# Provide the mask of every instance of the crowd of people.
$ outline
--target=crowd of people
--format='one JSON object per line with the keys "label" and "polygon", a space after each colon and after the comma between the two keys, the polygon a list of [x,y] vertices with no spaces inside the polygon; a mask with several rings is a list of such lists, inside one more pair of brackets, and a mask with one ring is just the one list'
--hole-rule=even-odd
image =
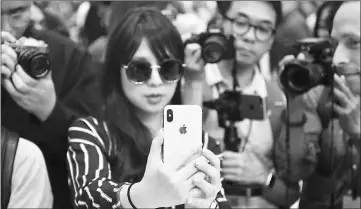
{"label": "crowd of people", "polygon": [[[305,1],[18,1],[5,1],[1,3],[1,191],[1,208],[88,208],[203,208],[235,209],[242,208],[312,208],[329,209],[358,208],[360,200],[360,1]],[[203,110],[203,152],[196,159],[194,150],[186,150],[186,158],[170,167],[162,161],[163,129],[163,108],[167,105],[200,105]],[[259,97],[265,103],[264,118],[258,120],[243,116],[225,117],[219,109],[210,108],[203,102],[223,99],[231,91],[238,91],[237,95],[249,103],[244,95]],[[197,43],[186,44],[195,34],[210,35],[225,47],[223,51],[205,51],[205,41],[198,39]],[[290,66],[300,66],[309,74],[291,77]],[[297,85],[306,83],[310,88],[301,92]],[[208,58],[221,53],[221,57],[212,63]],[[229,127],[234,127],[236,140],[228,133]],[[310,43],[320,47],[313,49]],[[245,105],[237,104],[241,110]],[[326,46],[318,43],[331,43]],[[289,76],[282,80],[281,75]]]}

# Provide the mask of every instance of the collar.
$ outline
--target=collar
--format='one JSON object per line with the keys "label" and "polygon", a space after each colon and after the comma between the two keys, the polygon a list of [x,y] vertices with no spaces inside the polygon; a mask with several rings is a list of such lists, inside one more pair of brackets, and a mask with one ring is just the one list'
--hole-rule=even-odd
{"label": "collar", "polygon": [[[255,94],[260,96],[264,98],[267,97],[267,90],[265,80],[258,67],[256,66],[254,69],[255,73],[252,80],[251,84],[245,88],[240,90],[247,94]],[[205,66],[205,70],[206,82],[209,86],[213,86],[217,84],[220,84],[228,89],[232,88],[227,84],[222,76],[218,67],[217,64],[208,64]]]}

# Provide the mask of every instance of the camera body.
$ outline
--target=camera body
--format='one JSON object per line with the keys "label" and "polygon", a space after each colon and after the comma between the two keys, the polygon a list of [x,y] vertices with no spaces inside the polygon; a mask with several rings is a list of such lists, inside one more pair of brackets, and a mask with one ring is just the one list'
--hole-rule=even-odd
{"label": "camera body", "polygon": [[18,59],[18,64],[20,64],[26,73],[30,76],[35,79],[39,79],[45,77],[50,71],[50,62],[48,54],[48,46],[29,46],[17,44],[9,44],[11,48],[13,48],[16,53],[17,53]]}
{"label": "camera body", "polygon": [[313,38],[307,38],[299,41],[296,45],[300,53],[302,53],[306,56],[306,60],[294,60],[284,66],[284,70],[280,73],[279,80],[284,89],[284,91],[293,95],[299,95],[307,92],[314,87],[320,85],[330,86],[332,84],[335,71],[332,61],[335,49],[334,44],[331,39]]}
{"label": "camera body", "polygon": [[266,106],[265,101],[262,97],[255,95],[242,94],[242,92],[233,90],[231,91],[226,91],[220,95],[218,99],[210,101],[203,102],[204,107],[216,110],[218,115],[218,122],[219,126],[225,129],[224,143],[226,150],[238,152],[241,140],[237,135],[237,128],[233,125],[237,122],[245,119],[258,120],[263,120],[266,116]]}
{"label": "camera body", "polygon": [[255,95],[242,94],[242,92],[238,91],[230,90],[232,91],[226,91],[222,93],[218,99],[203,102],[204,107],[218,111],[218,120],[219,126],[223,128],[227,128],[229,122],[236,122],[241,121],[245,119],[258,120],[263,120],[266,116],[266,106],[265,101],[261,96]]}
{"label": "camera body", "polygon": [[200,45],[202,49],[202,53],[201,53],[203,60],[207,63],[216,63],[222,60],[233,59],[234,57],[234,39],[232,35],[228,37],[222,33],[219,29],[211,29],[208,31],[203,33],[197,34],[193,34],[189,39],[185,41],[185,46],[192,43],[196,43]]}

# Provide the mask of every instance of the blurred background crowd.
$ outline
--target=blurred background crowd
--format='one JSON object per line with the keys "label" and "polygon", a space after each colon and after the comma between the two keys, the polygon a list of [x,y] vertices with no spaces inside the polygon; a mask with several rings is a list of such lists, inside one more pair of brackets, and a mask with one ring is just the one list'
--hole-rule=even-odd
{"label": "blurred background crowd", "polygon": [[[117,2],[103,1],[36,1],[32,8],[32,19],[38,26],[56,31],[72,40],[73,42],[86,49],[93,55],[93,59],[102,62],[108,33],[126,11],[137,6],[154,6],[160,9],[173,20],[182,35],[186,37],[191,33],[197,33],[202,32],[211,27],[215,27],[219,18],[219,14],[217,11],[217,5],[215,1],[164,1],[156,2],[148,1],[144,2],[138,1],[115,1]],[[323,1],[282,1],[283,20],[277,31],[276,38],[270,53],[265,54],[260,63],[262,71],[268,79],[276,69],[278,61],[288,54],[290,54],[290,45],[299,39],[313,36],[320,37],[325,37],[329,36],[332,24],[332,16],[341,2]]]}

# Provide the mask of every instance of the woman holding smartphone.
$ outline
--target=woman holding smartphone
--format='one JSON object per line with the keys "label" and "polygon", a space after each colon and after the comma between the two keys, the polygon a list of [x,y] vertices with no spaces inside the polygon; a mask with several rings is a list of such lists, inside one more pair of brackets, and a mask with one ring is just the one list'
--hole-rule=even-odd
{"label": "woman holding smartphone", "polygon": [[193,160],[195,155],[200,150],[190,150],[185,160],[177,165],[175,170],[168,169],[162,162],[162,148],[163,138],[161,129],[163,125],[163,108],[168,104],[180,104],[180,82],[183,72],[184,50],[181,38],[177,30],[168,19],[158,11],[144,8],[137,8],[128,12],[113,30],[109,38],[105,60],[104,79],[102,83],[102,99],[104,103],[104,112],[98,117],[79,118],[69,129],[69,141],[70,145],[67,156],[71,186],[74,202],[76,208],[99,208],[103,209],[120,208],[147,208],[170,207],[184,204],[192,208],[208,208],[217,207],[216,197],[220,195],[221,186],[220,173],[220,162],[216,155],[207,149],[202,152],[208,163],[200,158]]}

